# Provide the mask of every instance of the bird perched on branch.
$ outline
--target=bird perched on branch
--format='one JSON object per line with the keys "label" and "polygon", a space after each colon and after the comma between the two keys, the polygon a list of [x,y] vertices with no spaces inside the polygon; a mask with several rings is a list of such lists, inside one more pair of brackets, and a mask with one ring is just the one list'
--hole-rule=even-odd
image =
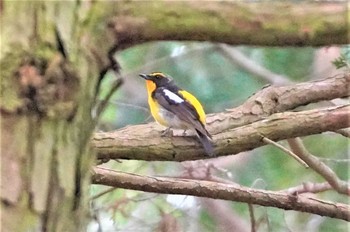
{"label": "bird perched on branch", "polygon": [[146,80],[146,83],[148,95],[148,101],[152,115],[157,122],[162,125],[168,127],[164,132],[165,134],[170,132],[171,128],[187,130],[188,129],[195,131],[206,152],[209,156],[213,156],[213,147],[211,143],[211,136],[206,129],[205,126],[206,115],[200,102],[190,93],[176,86],[172,78],[160,72],[156,72],[149,74],[140,74],[140,76]]}

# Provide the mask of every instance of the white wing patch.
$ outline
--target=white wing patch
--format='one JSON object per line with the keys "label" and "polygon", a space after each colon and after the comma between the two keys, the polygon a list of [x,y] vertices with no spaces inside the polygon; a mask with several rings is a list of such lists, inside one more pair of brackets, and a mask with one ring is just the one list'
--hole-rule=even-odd
{"label": "white wing patch", "polygon": [[175,102],[176,103],[181,103],[185,101],[180,97],[169,90],[168,89],[164,89],[163,91],[166,96],[170,98],[169,99]]}

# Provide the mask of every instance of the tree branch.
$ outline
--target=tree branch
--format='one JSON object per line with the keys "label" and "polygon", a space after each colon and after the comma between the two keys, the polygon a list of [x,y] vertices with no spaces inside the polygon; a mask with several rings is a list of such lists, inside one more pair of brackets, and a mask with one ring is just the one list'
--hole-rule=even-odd
{"label": "tree branch", "polygon": [[[252,3],[234,2],[215,2],[192,1],[188,2],[166,1],[143,2],[135,1],[126,2],[113,2],[113,5],[107,5],[107,13],[114,9],[112,13],[115,16],[108,24],[120,48],[130,47],[134,44],[151,41],[168,40],[197,41],[210,41],[228,44],[278,46],[314,46],[334,44],[348,44],[347,15],[347,3],[317,4],[304,3],[300,4],[289,3],[277,4],[272,4],[258,2]],[[332,10],[324,11],[325,6],[329,6]],[[290,24],[289,18],[293,18],[293,25]]]}
{"label": "tree branch", "polygon": [[310,213],[350,221],[350,208],[348,205],[325,201],[306,196],[290,195],[278,192],[253,189],[241,186],[227,184],[201,180],[194,180],[174,178],[144,176],[116,171],[107,170],[102,168],[96,167],[92,176],[92,183],[128,189],[168,194],[182,194],[189,195],[242,202],[264,206],[275,207],[287,210],[292,210]]}
{"label": "tree branch", "polygon": [[[269,87],[262,90],[250,98],[241,106],[227,112],[212,115],[208,118],[209,124],[208,130],[214,135],[215,151],[217,156],[233,154],[249,150],[265,145],[261,138],[261,134],[275,141],[345,128],[350,126],[349,117],[349,106],[344,106],[297,112],[290,112],[278,113],[266,118],[266,116],[275,112],[291,109],[301,105],[317,101],[348,96],[349,94],[347,87],[350,80],[350,75],[345,75],[318,81],[282,87]],[[197,140],[189,137],[176,136],[172,138],[159,137],[162,128],[154,123],[143,125],[130,126],[113,132],[96,133],[91,144],[97,149],[97,157],[102,160],[117,159],[162,160],[180,161],[207,158]],[[241,125],[245,125],[238,128],[234,128]]]}
{"label": "tree branch", "polygon": [[307,151],[303,144],[301,139],[300,138],[296,138],[294,139],[289,139],[287,140],[292,151],[297,155],[315,171],[320,175],[339,193],[343,194],[350,195],[350,188],[347,182],[340,180],[334,171],[316,157]]}
{"label": "tree branch", "polygon": [[263,141],[268,144],[270,144],[276,147],[281,150],[285,153],[289,155],[296,160],[305,167],[307,168],[309,167],[304,161],[291,151],[279,144],[265,137],[263,137]]}
{"label": "tree branch", "polygon": [[215,46],[218,48],[221,53],[221,54],[237,65],[249,72],[255,76],[259,77],[263,80],[268,82],[269,83],[279,85],[285,84],[289,84],[291,83],[290,78],[286,77],[287,76],[277,74],[273,72],[258,64],[249,58],[244,54],[237,48],[230,46],[226,44],[220,44]]}
{"label": "tree branch", "polygon": [[[263,120],[237,128],[228,130],[213,136],[215,144],[215,155],[220,156],[235,154],[265,145],[261,136],[265,136],[275,141],[285,140],[284,139],[315,134],[327,131],[349,127],[350,123],[349,119],[350,105],[298,112],[288,112],[275,114]],[[131,126],[112,132],[96,133],[93,139],[93,145],[97,150],[97,158],[102,160],[117,159],[158,160],[181,161],[208,158],[200,145],[195,138],[187,136],[161,137],[161,127],[154,123],[149,123],[151,124]]]}
{"label": "tree branch", "polygon": [[334,190],[334,188],[327,182],[319,183],[305,182],[300,185],[292,187],[289,188],[284,190],[280,190],[279,192],[283,192],[294,195],[298,194],[309,193],[317,193],[326,191],[330,190]]}
{"label": "tree branch", "polygon": [[350,83],[350,73],[344,73],[325,79],[284,86],[269,86],[256,93],[241,105],[235,108],[213,115],[209,115],[207,122],[210,126],[209,130],[213,134],[218,133],[227,129],[245,125],[260,120],[272,114],[289,110],[312,103],[339,98],[349,97],[350,95],[349,89]]}

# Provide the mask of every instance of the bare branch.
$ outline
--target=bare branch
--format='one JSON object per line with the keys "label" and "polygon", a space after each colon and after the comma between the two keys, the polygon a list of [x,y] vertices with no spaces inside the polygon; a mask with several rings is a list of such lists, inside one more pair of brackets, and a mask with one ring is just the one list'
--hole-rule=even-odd
{"label": "bare branch", "polygon": [[285,192],[292,195],[306,193],[316,193],[332,190],[333,188],[328,182],[318,183],[317,183],[306,182],[301,185],[300,185],[283,190],[279,191],[280,192]]}
{"label": "bare branch", "polygon": [[116,91],[123,83],[123,79],[119,78],[114,81],[106,96],[96,107],[96,116],[95,121],[97,122],[102,113],[105,109],[108,104],[109,101],[112,96]]}
{"label": "bare branch", "polygon": [[284,152],[289,155],[296,160],[305,167],[308,168],[308,165],[301,159],[295,154],[291,151],[281,145],[277,143],[272,140],[268,139],[268,138],[263,136],[263,141],[267,143],[268,144],[270,144],[278,148]]}
{"label": "bare branch", "polygon": [[113,191],[117,189],[116,188],[112,188],[114,187],[110,188],[99,193],[91,197],[90,200],[94,200],[100,197]]}
{"label": "bare branch", "polygon": [[[350,124],[349,118],[350,105],[298,112],[288,112],[275,114],[263,120],[241,127],[225,131],[212,137],[215,143],[215,155],[220,156],[235,154],[265,145],[261,138],[261,134],[275,141],[314,134],[326,131],[348,127]],[[162,127],[152,123],[144,125],[130,126],[113,132],[105,133],[96,133],[93,141],[93,145],[97,150],[97,157],[104,160],[113,159],[161,160],[178,161],[192,160],[208,158],[200,145],[195,138],[179,136],[170,137],[160,137]]]}
{"label": "bare branch", "polygon": [[247,71],[254,75],[259,77],[264,80],[270,83],[272,83],[278,85],[286,84],[290,84],[291,82],[288,77],[274,73],[267,69],[257,64],[253,61],[247,57],[241,52],[238,49],[225,44],[221,44],[216,46],[220,49],[221,53],[236,64],[243,68]]}
{"label": "bare branch", "polygon": [[333,158],[329,158],[319,157],[318,159],[325,162],[336,163],[350,163],[350,159],[343,159]]}
{"label": "bare branch", "polygon": [[278,87],[274,86],[269,86],[256,93],[248,99],[241,105],[235,108],[213,115],[209,115],[207,122],[210,126],[209,130],[213,134],[221,132],[229,128],[232,128],[248,124],[262,119],[272,114],[289,110],[312,103],[339,98],[349,97],[350,95],[349,89],[350,83],[350,73],[342,74],[321,80],[307,82]]}
{"label": "bare branch", "polygon": [[[106,4],[108,12],[115,8],[115,16],[108,24],[119,46],[123,48],[144,42],[164,40],[201,41],[211,41],[228,44],[278,46],[282,45],[301,46],[314,46],[334,44],[347,44],[348,40],[346,15],[347,11],[346,4],[342,3],[322,4],[318,5],[306,3],[299,4],[287,3],[282,5],[259,2],[252,4],[241,2],[219,2],[215,3],[211,1],[161,1],[156,4],[138,1],[131,1],[126,4],[118,2],[113,2],[113,6]],[[293,17],[293,27],[280,27]],[[324,8],[328,6],[332,7],[333,11],[324,12]],[[317,23],[313,22],[316,17],[318,19]],[[326,27],[322,25],[332,25],[332,27]],[[286,4],[290,10],[285,10]],[[132,14],[130,9],[136,9]],[[148,12],[158,12],[152,15]]]}
{"label": "bare branch", "polygon": [[256,232],[256,221],[254,212],[254,208],[252,204],[248,204],[249,212],[251,223],[251,232]]}
{"label": "bare branch", "polygon": [[[217,147],[217,155],[233,154],[255,148],[263,145],[261,139],[256,136],[258,131],[271,139],[275,141],[288,138],[341,129],[349,126],[348,116],[349,112],[347,108],[332,108],[314,111],[296,112],[290,112],[267,117],[272,114],[292,109],[299,106],[319,101],[345,97],[349,96],[348,86],[350,86],[350,73],[321,80],[303,83],[295,85],[276,87],[271,86],[263,89],[248,99],[245,103],[238,107],[225,112],[209,115],[207,120],[209,133],[218,135],[214,136]],[[144,125],[130,126],[113,132],[103,133],[96,133],[92,142],[93,146],[97,149],[98,159],[105,159],[105,160],[122,158],[129,159],[156,160],[168,160],[179,161],[203,158],[204,156],[200,146],[195,139],[179,137],[169,138],[160,137],[160,132],[163,128],[153,123]],[[256,145],[249,142],[252,136]],[[249,124],[260,120],[257,124]]]}
{"label": "bare branch", "polygon": [[348,184],[344,181],[340,180],[337,176],[335,172],[317,158],[307,151],[307,150],[304,146],[301,139],[300,138],[297,138],[293,139],[289,139],[287,140],[292,150],[296,154],[309,165],[309,167],[315,171],[319,174],[338,192],[342,194],[350,195],[350,188]]}
{"label": "bare branch", "polygon": [[350,208],[348,205],[320,200],[311,197],[290,195],[278,192],[254,189],[241,186],[239,187],[227,184],[201,180],[190,180],[186,179],[144,176],[116,171],[106,170],[102,168],[96,167],[92,176],[92,183],[121,188],[168,194],[180,194],[189,195],[234,201],[260,205],[264,206],[275,207],[287,210],[293,210],[311,213],[334,218],[350,221]]}

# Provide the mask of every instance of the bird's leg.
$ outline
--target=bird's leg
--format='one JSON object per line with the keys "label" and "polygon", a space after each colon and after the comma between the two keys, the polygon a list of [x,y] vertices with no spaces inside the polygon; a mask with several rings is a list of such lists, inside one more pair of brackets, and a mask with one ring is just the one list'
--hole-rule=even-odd
{"label": "bird's leg", "polygon": [[187,129],[184,129],[183,134],[182,132],[182,136],[187,136],[187,132],[186,134]]}
{"label": "bird's leg", "polygon": [[163,131],[162,130],[161,137],[172,137],[173,135],[173,130],[172,132],[171,127],[168,127],[168,128]]}

